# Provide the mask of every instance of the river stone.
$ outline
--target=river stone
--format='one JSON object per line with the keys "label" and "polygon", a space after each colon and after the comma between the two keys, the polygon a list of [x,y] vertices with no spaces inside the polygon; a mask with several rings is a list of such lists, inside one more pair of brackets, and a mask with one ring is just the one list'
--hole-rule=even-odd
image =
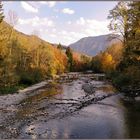
{"label": "river stone", "polygon": [[89,94],[93,94],[94,92],[94,86],[93,85],[89,83],[86,83],[82,85],[82,89],[87,93]]}

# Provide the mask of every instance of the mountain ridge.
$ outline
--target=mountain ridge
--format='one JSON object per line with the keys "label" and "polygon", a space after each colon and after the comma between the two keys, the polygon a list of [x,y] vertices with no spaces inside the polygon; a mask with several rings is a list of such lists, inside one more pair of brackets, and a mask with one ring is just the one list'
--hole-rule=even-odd
{"label": "mountain ridge", "polygon": [[[108,34],[104,35],[96,36],[91,36],[82,38],[79,40],[69,45],[70,48],[74,49],[74,50],[79,52],[82,53],[86,54],[90,56],[94,56],[98,54],[100,51],[104,51],[113,44],[118,43],[116,42],[120,42],[119,38],[120,39],[121,37],[118,35],[114,34]],[[119,39],[117,39],[118,37]]]}

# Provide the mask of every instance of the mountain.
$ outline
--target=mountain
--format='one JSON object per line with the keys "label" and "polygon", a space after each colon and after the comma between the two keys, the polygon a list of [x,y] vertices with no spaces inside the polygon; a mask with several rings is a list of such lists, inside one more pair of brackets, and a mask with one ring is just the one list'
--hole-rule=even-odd
{"label": "mountain", "polygon": [[28,35],[16,30],[17,29],[13,29],[13,30],[12,32],[12,27],[7,23],[4,21],[0,24],[0,44],[2,44],[2,41],[6,46],[7,44],[7,42],[11,39],[10,37],[11,33],[13,37],[11,38],[17,40],[20,44],[22,46],[27,49],[36,48],[43,43],[43,44],[47,46],[52,47],[52,45],[48,42],[41,39],[35,35]]}
{"label": "mountain", "polygon": [[105,49],[111,46],[116,43],[120,42],[120,40],[116,38],[120,38],[121,39],[119,35],[109,34],[108,35],[104,35],[92,37],[87,37],[83,38],[78,41],[74,43],[69,45],[70,48],[74,49],[74,50],[79,52],[82,53],[92,56],[98,55],[97,54],[101,51],[107,50]]}

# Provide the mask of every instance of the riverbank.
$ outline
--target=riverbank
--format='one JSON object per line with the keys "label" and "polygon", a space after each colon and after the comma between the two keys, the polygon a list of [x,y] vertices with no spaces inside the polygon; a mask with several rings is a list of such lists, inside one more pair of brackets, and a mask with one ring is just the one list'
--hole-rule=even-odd
{"label": "riverbank", "polygon": [[124,96],[124,97],[129,98],[131,99],[129,100],[139,100],[140,96],[140,84],[137,76],[137,79],[134,79],[134,77],[130,76],[130,78],[128,74],[122,73],[116,71],[112,71],[114,72],[108,73],[106,74],[107,80],[109,80],[113,85],[114,86],[115,86],[117,90],[121,92]]}
{"label": "riverbank", "polygon": [[6,108],[6,107],[18,104],[18,103],[27,97],[27,94],[31,93],[35,91],[45,87],[50,81],[44,81],[42,82],[41,82],[26,88],[22,90],[18,90],[16,93],[4,95],[2,96],[1,94],[0,99],[0,106],[2,110],[2,108]]}

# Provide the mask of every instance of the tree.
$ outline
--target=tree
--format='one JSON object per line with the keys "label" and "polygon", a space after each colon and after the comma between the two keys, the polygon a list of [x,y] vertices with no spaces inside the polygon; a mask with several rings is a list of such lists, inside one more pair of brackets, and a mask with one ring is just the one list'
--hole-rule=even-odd
{"label": "tree", "polygon": [[63,48],[61,44],[59,43],[57,46],[58,49],[62,50]]}
{"label": "tree", "polygon": [[[124,89],[127,89],[127,93],[134,94],[133,96],[135,96],[136,93],[139,94],[140,84],[140,2],[138,1],[132,1],[127,3],[125,6],[120,4],[125,2],[119,2],[117,6],[112,10],[110,12],[110,18],[112,19],[110,24],[110,28],[111,30],[120,31],[122,35],[124,40],[123,39],[124,46],[123,57],[119,64],[117,68],[117,74],[114,75],[116,75],[114,79],[113,75],[112,78],[115,83],[116,84],[120,86],[118,87],[124,91]],[[129,91],[130,88],[130,93]]]}
{"label": "tree", "polygon": [[[123,38],[123,40],[121,40],[124,44],[125,45],[126,45],[126,41],[128,36],[128,2],[118,2],[118,4],[111,10],[110,11],[108,16],[108,20],[109,19],[111,20],[109,25],[109,29],[114,31],[114,33],[119,33]],[[119,40],[121,39],[119,38],[118,38]]]}
{"label": "tree", "polygon": [[140,52],[140,40],[139,42],[140,38],[140,2],[134,2],[136,1],[129,3],[128,18],[129,16],[128,21],[128,27],[129,33],[127,37],[127,42],[123,56],[123,59],[120,64],[119,67],[121,67],[121,71],[122,70],[130,66],[135,65],[139,66],[140,60],[140,56],[139,58]]}
{"label": "tree", "polygon": [[129,42],[128,45],[128,49],[132,51],[134,52],[132,53],[135,53],[140,54],[140,46],[139,48],[140,44],[140,40],[139,42],[140,38],[140,2],[135,1],[131,3],[130,4],[130,8],[128,12],[129,12],[129,29],[130,33],[129,31],[128,42]]}
{"label": "tree", "polygon": [[73,56],[72,51],[70,47],[69,46],[66,50],[66,54],[68,58],[68,68],[71,72],[73,68]]}
{"label": "tree", "polygon": [[83,64],[83,70],[87,70],[90,69],[91,65],[91,58],[85,55],[81,55],[81,60]]}
{"label": "tree", "polygon": [[101,62],[102,66],[102,70],[105,72],[109,72],[115,69],[115,63],[113,59],[112,55],[106,52],[105,51],[102,55]]}
{"label": "tree", "polygon": [[102,68],[101,67],[101,59],[99,55],[96,56],[92,58],[91,66],[92,70],[96,73],[103,72]]}
{"label": "tree", "polygon": [[2,7],[3,6],[1,2],[0,3],[0,23],[3,21],[4,17],[4,15]]}

